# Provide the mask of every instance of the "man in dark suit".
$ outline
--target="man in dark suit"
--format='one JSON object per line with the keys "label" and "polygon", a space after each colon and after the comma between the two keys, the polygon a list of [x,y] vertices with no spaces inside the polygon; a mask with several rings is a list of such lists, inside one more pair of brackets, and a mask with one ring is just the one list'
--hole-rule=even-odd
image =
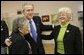
{"label": "man in dark suit", "polygon": [[32,53],[35,54],[45,54],[44,48],[42,43],[41,34],[42,31],[44,30],[48,31],[46,30],[52,30],[52,25],[43,25],[41,21],[41,18],[38,16],[33,16],[34,10],[34,5],[32,4],[25,4],[23,5],[23,9],[24,19],[25,17],[28,21],[30,26],[30,33],[25,36],[27,36],[29,37],[26,37],[26,41],[27,39],[28,43],[29,41],[32,47]]}
{"label": "man in dark suit", "polygon": [[1,54],[6,54],[6,46],[4,42],[5,40],[9,35],[9,33],[7,25],[4,20],[1,20]]}

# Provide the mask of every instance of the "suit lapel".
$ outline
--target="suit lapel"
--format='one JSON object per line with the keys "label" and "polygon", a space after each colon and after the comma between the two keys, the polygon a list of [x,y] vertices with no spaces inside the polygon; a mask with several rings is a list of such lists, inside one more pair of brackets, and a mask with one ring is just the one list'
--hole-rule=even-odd
{"label": "suit lapel", "polygon": [[36,28],[37,31],[38,28],[38,22],[37,18],[33,17],[33,20],[35,24]]}
{"label": "suit lapel", "polygon": [[37,24],[38,26],[36,18],[33,17],[33,20],[35,24],[37,30]]}
{"label": "suit lapel", "polygon": [[67,36],[68,37],[70,30],[69,26],[70,28],[70,24],[68,24],[68,26],[66,30],[64,36],[64,40]]}

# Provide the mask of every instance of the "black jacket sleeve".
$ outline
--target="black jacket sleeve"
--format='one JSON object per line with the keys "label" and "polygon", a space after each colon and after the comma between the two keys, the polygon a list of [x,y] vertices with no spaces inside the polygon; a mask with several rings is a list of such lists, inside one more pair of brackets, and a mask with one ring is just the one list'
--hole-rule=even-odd
{"label": "black jacket sleeve", "polygon": [[7,23],[6,25],[5,21],[1,21],[1,44],[4,46],[6,46],[4,42],[7,37],[9,37],[9,33]]}
{"label": "black jacket sleeve", "polygon": [[49,35],[43,35],[42,33],[41,38],[45,40],[49,40],[54,39],[55,35],[54,37],[56,31],[55,27]]}

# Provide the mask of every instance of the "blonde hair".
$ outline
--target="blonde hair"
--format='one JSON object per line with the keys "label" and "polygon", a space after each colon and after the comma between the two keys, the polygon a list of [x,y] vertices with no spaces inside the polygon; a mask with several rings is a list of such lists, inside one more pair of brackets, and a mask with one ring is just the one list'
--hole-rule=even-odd
{"label": "blonde hair", "polygon": [[59,19],[59,14],[64,13],[65,13],[70,21],[72,18],[72,10],[70,8],[66,7],[61,7],[63,8],[58,9],[57,15],[58,13],[58,17]]}

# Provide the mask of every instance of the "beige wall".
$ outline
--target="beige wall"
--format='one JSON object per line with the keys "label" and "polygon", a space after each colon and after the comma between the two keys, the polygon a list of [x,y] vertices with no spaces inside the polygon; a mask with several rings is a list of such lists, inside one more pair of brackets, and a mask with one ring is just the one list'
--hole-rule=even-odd
{"label": "beige wall", "polygon": [[[73,13],[73,20],[71,22],[72,24],[77,26],[80,27],[77,17],[78,18],[77,14],[78,15],[77,12],[78,11],[83,10],[83,2],[81,1],[1,1],[1,14],[7,17],[8,15],[8,18],[5,18],[6,21],[10,31],[12,27],[11,28],[13,19],[16,19],[13,17],[17,17],[16,16],[17,9],[18,10],[22,8],[22,4],[26,3],[30,3],[34,4],[35,8],[35,11],[33,12],[39,13],[40,16],[48,14],[48,15],[55,14],[56,14],[56,13],[58,9],[58,8],[63,7],[65,7],[66,6],[71,8]],[[51,19],[50,22],[44,23],[45,24],[51,24]]]}

